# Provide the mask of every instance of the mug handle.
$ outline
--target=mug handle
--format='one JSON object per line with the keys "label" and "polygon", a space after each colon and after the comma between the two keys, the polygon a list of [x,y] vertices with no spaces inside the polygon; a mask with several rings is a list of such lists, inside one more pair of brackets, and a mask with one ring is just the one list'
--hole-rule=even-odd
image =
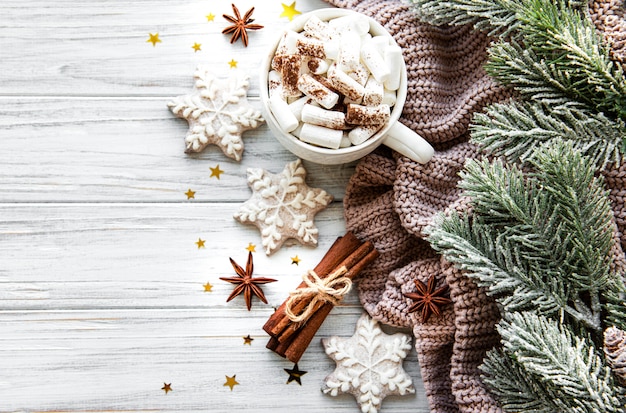
{"label": "mug handle", "polygon": [[388,131],[383,141],[383,144],[419,163],[425,164],[434,156],[434,148],[422,137],[398,121],[395,121]]}

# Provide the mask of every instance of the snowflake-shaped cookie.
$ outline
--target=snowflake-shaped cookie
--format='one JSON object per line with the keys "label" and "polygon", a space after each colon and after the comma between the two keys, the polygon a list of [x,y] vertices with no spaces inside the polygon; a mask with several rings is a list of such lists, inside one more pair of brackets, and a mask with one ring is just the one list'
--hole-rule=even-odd
{"label": "snowflake-shaped cookie", "polygon": [[249,223],[258,227],[261,233],[263,246],[267,255],[272,255],[288,238],[295,238],[304,245],[317,246],[318,230],[315,226],[313,221],[316,214],[327,207],[334,198],[324,190],[310,187],[305,183],[306,171],[299,159],[287,164],[281,174],[272,174],[260,168],[248,168],[247,173],[247,182],[253,193],[252,197],[242,205],[234,215],[235,219],[242,223]]}
{"label": "snowflake-shaped cookie", "polygon": [[244,146],[241,136],[243,132],[258,127],[264,120],[260,112],[249,105],[246,97],[249,86],[248,77],[236,71],[228,80],[220,80],[208,71],[207,67],[199,66],[194,74],[195,80],[195,91],[191,94],[176,97],[167,105],[176,116],[187,120],[189,127],[185,140],[187,153],[201,152],[204,148],[210,144],[218,145],[227,156],[237,161],[241,160]]}
{"label": "snowflake-shaped cookie", "polygon": [[336,368],[334,372],[326,377],[322,391],[333,396],[344,393],[353,394],[363,413],[376,413],[381,406],[384,398],[389,395],[400,395],[411,394],[415,392],[410,376],[403,370],[402,363],[411,348],[411,340],[410,336],[400,333],[388,335],[381,330],[377,322],[364,313],[358,320],[354,336],[347,338],[340,338],[335,336],[322,340],[326,352],[336,363]]}

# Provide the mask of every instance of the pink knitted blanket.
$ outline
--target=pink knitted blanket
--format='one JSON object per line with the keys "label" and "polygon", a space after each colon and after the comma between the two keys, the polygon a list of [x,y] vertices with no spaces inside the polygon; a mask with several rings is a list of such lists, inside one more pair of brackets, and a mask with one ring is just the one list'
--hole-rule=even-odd
{"label": "pink knitted blanket", "polygon": [[[468,158],[479,156],[476,148],[469,142],[468,126],[474,113],[489,104],[511,98],[511,92],[496,84],[483,70],[489,37],[468,27],[435,27],[418,21],[410,5],[398,0],[328,0],[332,5],[353,9],[373,17],[389,30],[403,50],[408,72],[408,96],[401,121],[429,141],[436,149],[434,158],[426,165],[419,164],[382,147],[360,161],[347,189],[344,205],[347,227],[362,239],[372,241],[381,253],[379,259],[365,271],[359,282],[359,296],[366,311],[377,320],[395,326],[411,328],[415,336],[417,353],[427,396],[433,412],[501,412],[500,408],[481,382],[478,368],[486,352],[500,341],[494,327],[500,316],[494,301],[469,279],[434,252],[424,239],[423,230],[437,213],[451,208],[464,209],[457,186],[459,172]],[[406,312],[410,303],[402,294],[415,291],[414,278],[425,282],[434,275],[439,285],[448,284],[453,304],[444,308],[442,317],[433,316],[422,324],[418,314]],[[626,63],[626,25],[620,0],[593,1],[591,6],[592,18],[600,30],[613,41],[614,60]],[[620,235],[626,227],[625,184],[626,169],[607,171],[605,178],[609,187]]]}

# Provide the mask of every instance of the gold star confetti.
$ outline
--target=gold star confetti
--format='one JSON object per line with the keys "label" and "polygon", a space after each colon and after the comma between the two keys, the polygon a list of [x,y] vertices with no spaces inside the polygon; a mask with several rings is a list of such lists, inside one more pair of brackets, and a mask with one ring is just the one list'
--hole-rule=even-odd
{"label": "gold star confetti", "polygon": [[232,68],[237,68],[237,66],[238,62],[233,59],[230,59],[232,60],[228,62],[228,63],[231,69]]}
{"label": "gold star confetti", "polygon": [[213,285],[208,282],[207,283],[203,285],[204,289],[204,292],[212,292]]}
{"label": "gold star confetti", "polygon": [[296,10],[295,6],[296,2],[295,1],[288,5],[281,3],[283,10],[282,14],[278,17],[286,17],[291,21],[293,20],[294,16],[302,14],[300,11]]}
{"label": "gold star confetti", "polygon": [[231,377],[226,375],[226,381],[223,386],[227,386],[230,387],[231,392],[232,391],[235,385],[241,384],[236,381],[236,375],[234,375]]}
{"label": "gold star confetti", "polygon": [[189,191],[185,192],[185,194],[187,197],[187,199],[190,199],[194,198],[195,200],[195,191],[193,191],[190,189],[187,190]]}
{"label": "gold star confetti", "polygon": [[244,343],[244,345],[251,345],[254,338],[253,339],[250,335],[246,335],[248,336],[243,337]]}
{"label": "gold star confetti", "polygon": [[224,171],[220,169],[219,164],[215,166],[217,167],[210,167],[211,173],[210,178],[213,177],[217,177],[215,178],[220,179],[220,176]]}
{"label": "gold star confetti", "polygon": [[155,34],[149,33],[149,39],[145,42],[149,42],[153,44],[153,46],[156,46],[156,43],[161,43],[161,40],[159,39],[159,35],[160,34],[156,33]]}
{"label": "gold star confetti", "polygon": [[200,238],[194,243],[197,245],[198,249],[203,248],[205,248],[205,240],[203,240]]}
{"label": "gold star confetti", "polygon": [[308,372],[299,370],[297,362],[292,369],[288,369],[286,368],[283,370],[289,374],[289,376],[286,383],[287,384],[291,383],[293,381],[297,382],[300,385],[302,385],[301,381],[301,377]]}
{"label": "gold star confetti", "polygon": [[206,17],[208,22],[213,22],[215,17],[215,15],[211,13],[209,13]]}
{"label": "gold star confetti", "polygon": [[191,47],[193,48],[195,52],[201,51],[201,44],[197,43],[193,43],[195,44]]}
{"label": "gold star confetti", "polygon": [[252,243],[251,244],[250,242],[246,248],[247,251],[250,252],[256,252],[256,245]]}
{"label": "gold star confetti", "polygon": [[293,264],[298,265],[301,260],[298,256],[297,254],[296,256],[291,258],[292,262],[292,266]]}
{"label": "gold star confetti", "polygon": [[171,384],[172,383],[164,383],[164,386],[160,389],[165,392],[166,395],[169,391],[172,391]]}

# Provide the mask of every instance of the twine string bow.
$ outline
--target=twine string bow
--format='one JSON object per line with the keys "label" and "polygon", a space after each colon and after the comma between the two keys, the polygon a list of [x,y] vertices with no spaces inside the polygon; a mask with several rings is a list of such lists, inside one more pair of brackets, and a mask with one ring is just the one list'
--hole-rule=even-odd
{"label": "twine string bow", "polygon": [[[297,323],[308,320],[313,314],[318,303],[329,303],[336,306],[350,290],[352,286],[352,281],[344,275],[348,272],[347,266],[342,266],[324,278],[320,278],[312,269],[302,276],[306,287],[296,289],[295,291],[291,292],[286,304],[285,313],[291,321]],[[302,300],[310,300],[306,306],[297,315],[294,311],[294,306]]]}

